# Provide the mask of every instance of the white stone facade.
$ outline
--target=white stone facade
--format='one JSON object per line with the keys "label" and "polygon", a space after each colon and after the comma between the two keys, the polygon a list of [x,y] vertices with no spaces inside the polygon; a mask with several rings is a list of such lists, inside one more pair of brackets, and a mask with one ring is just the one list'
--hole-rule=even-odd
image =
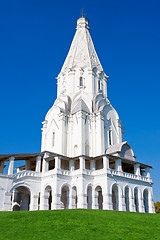
{"label": "white stone facade", "polygon": [[[0,210],[8,211],[13,210],[35,210],[84,208],[126,211],[136,212],[145,212],[154,213],[152,182],[150,175],[150,166],[137,162],[132,149],[123,139],[123,128],[117,112],[112,106],[107,97],[107,81],[108,77],[104,72],[97,55],[89,32],[88,20],[83,17],[77,20],[77,29],[68,54],[61,71],[57,78],[57,99],[47,114],[43,123],[41,152],[32,154],[18,154],[0,155]],[[17,168],[17,173],[13,173],[14,165],[14,161],[25,160],[25,165]],[[6,161],[9,161],[8,175],[3,174],[3,171]]]}

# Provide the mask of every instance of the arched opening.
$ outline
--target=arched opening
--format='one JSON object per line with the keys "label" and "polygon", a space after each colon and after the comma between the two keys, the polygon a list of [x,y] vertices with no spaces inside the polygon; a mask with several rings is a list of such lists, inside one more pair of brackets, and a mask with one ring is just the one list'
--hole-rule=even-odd
{"label": "arched opening", "polygon": [[126,211],[130,211],[129,206],[129,188],[127,187],[125,187],[125,201]]}
{"label": "arched opening", "polygon": [[87,191],[87,209],[92,209],[92,187],[90,186],[88,186]]}
{"label": "arched opening", "polygon": [[68,209],[69,207],[69,187],[67,186],[63,186],[61,192],[61,198],[62,208],[64,209]]}
{"label": "arched opening", "polygon": [[15,188],[12,193],[11,196],[12,207],[12,211],[28,211],[30,207],[30,191],[27,187],[21,186],[16,188]]}
{"label": "arched opening", "polygon": [[143,193],[143,195],[144,207],[145,213],[149,213],[149,209],[148,200],[148,191],[146,188]]}
{"label": "arched opening", "polygon": [[135,208],[136,212],[139,212],[139,208],[138,199],[138,190],[136,187],[134,190],[134,198]]}
{"label": "arched opening", "polygon": [[113,210],[114,210],[118,211],[119,209],[119,205],[118,196],[119,198],[118,193],[118,189],[117,185],[114,185],[112,188],[112,204]]}
{"label": "arched opening", "polygon": [[75,209],[77,208],[77,204],[78,200],[77,195],[77,189],[75,185],[72,189],[72,208]]}
{"label": "arched opening", "polygon": [[50,210],[51,210],[52,200],[52,190],[51,186],[48,185],[45,189],[45,198],[44,200],[45,202],[44,201],[45,209]]}
{"label": "arched opening", "polygon": [[99,186],[97,186],[95,190],[96,204],[98,207],[98,209],[103,209],[103,199],[102,188]]}

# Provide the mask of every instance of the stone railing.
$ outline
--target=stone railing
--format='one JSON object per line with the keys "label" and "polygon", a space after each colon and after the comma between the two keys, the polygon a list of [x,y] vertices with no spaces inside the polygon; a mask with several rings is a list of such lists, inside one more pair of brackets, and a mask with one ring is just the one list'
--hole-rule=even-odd
{"label": "stone railing", "polygon": [[113,169],[108,169],[107,172],[109,174],[112,176],[118,176],[128,178],[130,179],[143,181],[148,182],[152,182],[151,178],[147,178],[146,176],[137,175],[130,173],[117,171]]}
{"label": "stone railing", "polygon": [[[47,177],[53,174],[56,174],[57,172],[54,168],[53,170],[47,171],[43,173],[42,172],[38,173],[40,172],[31,171],[27,170],[21,171],[9,176],[11,177],[15,179],[17,179],[25,177],[42,177]],[[152,183],[152,179],[145,176],[137,175],[130,173],[125,172],[117,171],[113,169],[108,169],[106,173],[112,176],[117,176],[125,178],[127,178],[135,180],[143,181]],[[72,171],[60,169],[58,173],[67,176],[74,176],[82,173],[81,170],[79,169]],[[83,173],[89,175],[94,176],[92,175],[96,176],[104,173],[104,171],[103,169],[92,171],[94,170],[90,170],[86,169],[82,171],[84,172]],[[10,175],[6,175],[2,174],[3,176],[10,177],[8,176]]]}
{"label": "stone railing", "polygon": [[70,175],[70,171],[68,170],[64,170],[62,169],[61,171],[62,175]]}
{"label": "stone railing", "polygon": [[15,179],[18,179],[24,177],[39,177],[40,173],[34,172],[36,171],[32,171],[24,170],[26,171],[21,171],[12,175]]}

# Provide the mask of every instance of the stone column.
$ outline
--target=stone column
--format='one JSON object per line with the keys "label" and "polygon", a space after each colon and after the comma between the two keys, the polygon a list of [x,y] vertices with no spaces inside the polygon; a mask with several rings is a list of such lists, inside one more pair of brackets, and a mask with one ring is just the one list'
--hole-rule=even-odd
{"label": "stone column", "polygon": [[78,199],[77,208],[83,209],[87,209],[87,195],[82,192],[78,193]]}
{"label": "stone column", "polygon": [[106,210],[111,210],[111,206],[109,205],[111,205],[110,201],[109,197],[110,198],[109,194],[108,193],[104,193],[106,194],[103,194],[103,209]]}
{"label": "stone column", "polygon": [[48,163],[46,160],[47,157],[49,157],[49,154],[47,153],[45,153],[43,158],[42,167],[42,172],[44,172],[48,171],[49,164]]}
{"label": "stone column", "polygon": [[30,209],[29,210],[31,211],[38,210],[38,197],[40,196],[36,195],[31,194],[30,198],[31,196]]}
{"label": "stone column", "polygon": [[74,164],[74,160],[70,160],[69,163],[69,169],[70,171],[74,171],[75,167]]}
{"label": "stone column", "polygon": [[134,196],[134,192],[130,192],[132,193],[129,193],[129,208],[130,212],[136,212],[136,209]]}
{"label": "stone column", "polygon": [[119,211],[124,211],[125,205],[125,197],[122,192],[121,189],[119,189],[118,194],[119,195],[118,198],[118,203],[119,207],[118,208]]}
{"label": "stone column", "polygon": [[85,157],[81,156],[83,157],[79,157],[80,163],[80,169],[83,170],[85,169]]}
{"label": "stone column", "polygon": [[12,175],[13,173],[14,163],[14,159],[15,159],[12,155],[9,159],[9,164],[8,171],[8,175]]}
{"label": "stone column", "polygon": [[107,170],[108,168],[109,170],[109,157],[107,156],[103,156],[103,169]]}
{"label": "stone column", "polygon": [[143,212],[145,212],[144,205],[144,200],[141,192],[139,190],[138,192],[138,204],[139,212],[145,213]]}
{"label": "stone column", "polygon": [[48,200],[49,196],[49,193],[48,192],[43,195],[41,195],[40,200],[40,210],[48,210],[49,208]]}
{"label": "stone column", "polygon": [[84,177],[82,173],[83,173],[82,170],[85,164],[85,158],[81,157],[80,156],[81,160],[81,173],[78,177],[78,181],[77,192],[78,199],[77,208],[79,208],[86,209],[87,207],[87,199],[86,184],[85,185],[86,179]]}
{"label": "stone column", "polygon": [[73,209],[74,207],[74,202],[73,189],[71,188],[69,192],[69,209]]}
{"label": "stone column", "polygon": [[90,166],[92,171],[96,170],[95,169],[95,160],[91,160],[91,165]]}
{"label": "stone column", "polygon": [[155,213],[155,210],[153,198],[153,192],[151,189],[148,193],[148,203],[149,213]]}
{"label": "stone column", "polygon": [[125,194],[122,193],[121,196],[121,201],[120,199],[121,205],[120,209],[121,208],[120,212],[121,211],[126,211],[126,207],[125,198]]}
{"label": "stone column", "polygon": [[55,188],[52,192],[52,205],[51,209],[53,210],[57,209],[57,193],[55,192]]}
{"label": "stone column", "polygon": [[98,209],[98,192],[94,190],[92,193],[92,208],[94,209]]}
{"label": "stone column", "polygon": [[145,168],[146,176],[148,178],[150,178],[150,168],[148,167]]}
{"label": "stone column", "polygon": [[121,159],[116,159],[115,162],[115,170],[119,172],[122,172],[122,168]]}
{"label": "stone column", "polygon": [[104,118],[102,114],[103,113],[98,113],[96,119],[96,129],[97,127],[96,146],[97,144],[96,148],[97,152],[96,150],[96,155],[100,155],[105,152],[103,151],[105,150],[104,147]]}
{"label": "stone column", "polygon": [[113,210],[112,196],[112,193],[109,193],[108,196],[108,198],[109,210]]}
{"label": "stone column", "polygon": [[140,176],[140,164],[138,163],[137,162],[134,166],[134,174]]}
{"label": "stone column", "polygon": [[60,156],[56,156],[55,159],[55,169],[61,169],[61,157]]}
{"label": "stone column", "polygon": [[25,170],[30,170],[31,168],[31,162],[29,160],[25,160]]}
{"label": "stone column", "polygon": [[1,161],[0,164],[0,173],[4,174],[3,173],[4,165],[4,161]]}
{"label": "stone column", "polygon": [[41,168],[41,156],[37,156],[36,159],[36,172],[40,172]]}
{"label": "stone column", "polygon": [[11,193],[6,191],[4,197],[3,202],[3,206],[2,210],[5,211],[11,211],[12,206],[11,203]]}

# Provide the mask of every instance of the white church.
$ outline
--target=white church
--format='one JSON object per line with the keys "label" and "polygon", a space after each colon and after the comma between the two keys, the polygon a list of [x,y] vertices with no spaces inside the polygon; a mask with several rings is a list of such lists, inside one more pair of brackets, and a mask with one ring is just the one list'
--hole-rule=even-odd
{"label": "white church", "polygon": [[[152,167],[137,161],[133,151],[129,144],[123,139],[123,129],[118,114],[111,104],[107,96],[107,83],[108,77],[104,72],[95,50],[89,31],[88,21],[84,16],[77,20],[76,32],[69,51],[63,66],[57,78],[57,98],[51,108],[48,112],[43,123],[42,134],[41,152],[37,153],[21,154],[0,154],[0,211],[36,210],[65,209],[97,209],[139,212],[154,213],[153,192],[152,187],[153,183],[149,173]],[[25,160],[25,165],[19,167],[15,169],[14,162]],[[8,160],[8,167],[7,174],[4,174],[4,169]]]}

